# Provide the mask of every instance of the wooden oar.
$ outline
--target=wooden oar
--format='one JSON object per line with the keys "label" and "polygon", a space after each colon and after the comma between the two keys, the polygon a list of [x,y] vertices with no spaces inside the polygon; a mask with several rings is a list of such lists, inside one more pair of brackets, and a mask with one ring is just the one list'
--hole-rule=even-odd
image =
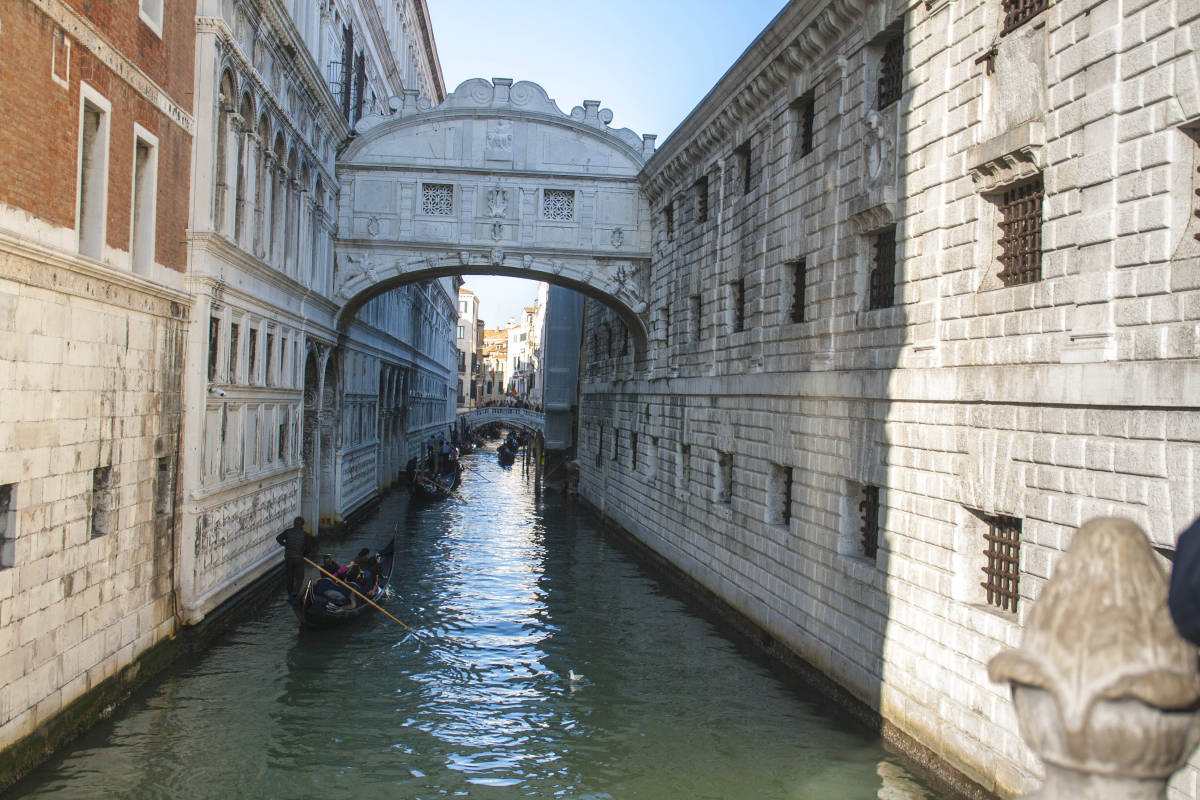
{"label": "wooden oar", "polygon": [[453,489],[439,481],[439,480],[430,474],[426,476],[432,483],[460,502],[468,502]]}
{"label": "wooden oar", "polygon": [[495,482],[483,476],[483,474],[464,464],[464,468],[469,470],[478,475],[482,478],[487,482],[491,483]]}
{"label": "wooden oar", "polygon": [[415,635],[420,636],[416,631],[388,612],[361,592],[352,586],[326,570],[306,557],[305,556],[304,561],[324,575],[328,577],[348,589],[360,598]]}

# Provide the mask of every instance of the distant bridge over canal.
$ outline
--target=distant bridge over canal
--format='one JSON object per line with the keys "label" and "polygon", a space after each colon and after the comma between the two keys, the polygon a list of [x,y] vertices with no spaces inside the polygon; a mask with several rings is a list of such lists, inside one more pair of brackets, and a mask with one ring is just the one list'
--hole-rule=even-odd
{"label": "distant bridge over canal", "polygon": [[532,432],[545,433],[545,415],[541,412],[530,409],[501,406],[492,406],[459,413],[457,418],[469,428],[476,428],[489,423],[501,423],[524,429]]}

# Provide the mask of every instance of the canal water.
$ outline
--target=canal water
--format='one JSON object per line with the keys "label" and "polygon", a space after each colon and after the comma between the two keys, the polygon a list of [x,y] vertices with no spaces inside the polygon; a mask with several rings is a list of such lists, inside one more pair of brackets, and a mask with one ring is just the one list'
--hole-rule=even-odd
{"label": "canal water", "polygon": [[412,633],[377,613],[341,630],[303,631],[281,597],[231,629],[207,651],[180,663],[16,788],[15,796],[35,798],[438,798],[442,797],[697,800],[831,798],[935,798],[886,751],[876,737],[837,715],[819,697],[736,644],[600,532],[587,515],[552,495],[536,502],[520,466],[500,468],[492,451],[469,457],[460,501],[410,507],[402,493],[393,494],[344,541],[327,546],[341,562],[364,546],[380,547],[395,532],[398,558],[387,609],[419,633]]}

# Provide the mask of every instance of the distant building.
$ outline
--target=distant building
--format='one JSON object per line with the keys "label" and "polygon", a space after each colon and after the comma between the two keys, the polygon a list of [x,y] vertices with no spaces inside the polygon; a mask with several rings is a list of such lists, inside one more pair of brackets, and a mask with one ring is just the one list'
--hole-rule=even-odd
{"label": "distant building", "polygon": [[482,339],[483,321],[478,318],[479,299],[469,288],[458,287],[458,319],[456,333],[458,380],[457,406],[460,411],[474,408],[478,405],[480,369],[480,360],[483,343]]}

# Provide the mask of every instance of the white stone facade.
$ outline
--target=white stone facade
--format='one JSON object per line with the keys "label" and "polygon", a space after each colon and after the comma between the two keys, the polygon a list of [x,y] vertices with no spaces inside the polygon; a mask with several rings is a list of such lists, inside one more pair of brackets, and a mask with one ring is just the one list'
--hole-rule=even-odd
{"label": "white stone facade", "polygon": [[[647,313],[649,360],[638,364],[615,314],[589,303],[580,435],[581,492],[590,502],[920,742],[989,790],[1006,795],[1030,788],[1039,769],[1017,734],[1007,688],[988,682],[986,661],[1019,639],[1024,618],[1076,526],[1095,514],[1130,516],[1166,549],[1197,512],[1200,264],[1196,237],[1200,110],[1200,5],[1184,0],[1054,2],[1006,32],[1001,2],[938,0],[905,4],[838,0],[790,4],[657,153],[640,175],[656,219]],[[991,604],[983,585],[987,538],[1012,523],[1021,533],[1016,611]],[[1041,207],[1023,217],[1003,196],[1041,178]],[[1172,784],[1173,797],[1197,797],[1197,769],[1189,766]],[[1040,251],[1040,272],[1014,277],[1028,250]],[[1022,249],[1023,234],[1041,239]]]}

